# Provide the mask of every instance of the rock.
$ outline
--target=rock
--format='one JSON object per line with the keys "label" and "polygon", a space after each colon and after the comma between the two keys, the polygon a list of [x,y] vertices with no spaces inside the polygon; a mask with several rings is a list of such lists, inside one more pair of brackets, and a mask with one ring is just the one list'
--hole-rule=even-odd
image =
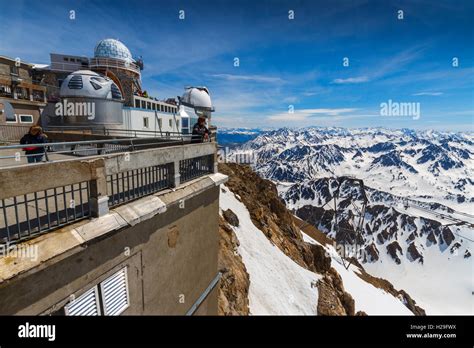
{"label": "rock", "polygon": [[317,311],[318,315],[327,316],[341,316],[346,315],[346,311],[339,298],[336,290],[330,277],[326,276],[318,281],[318,300]]}
{"label": "rock", "polygon": [[231,209],[228,209],[222,213],[227,222],[231,225],[236,227],[239,226],[239,220],[237,216]]}
{"label": "rock", "polygon": [[464,258],[468,258],[472,256],[471,255],[470,251],[466,249],[464,254]]}
{"label": "rock", "polygon": [[434,233],[433,232],[434,231],[429,232],[427,239],[430,243],[428,243],[428,245],[433,244],[437,244],[437,241]]}
{"label": "rock", "polygon": [[408,245],[407,251],[410,256],[412,261],[419,260],[420,263],[423,263],[423,258],[422,256],[417,249],[413,241],[409,246]]}
{"label": "rock", "polygon": [[461,245],[459,242],[455,242],[451,248],[450,247],[450,251],[453,255],[453,253],[457,252],[457,251]]}
{"label": "rock", "polygon": [[442,232],[442,238],[445,244],[448,246],[452,243],[455,238],[455,237],[450,228],[449,227],[445,227]]}
{"label": "rock", "polygon": [[317,272],[323,274],[327,272],[331,267],[331,258],[327,255],[326,251],[322,246],[314,244],[311,244],[310,247],[313,257],[313,263],[315,268]]}
{"label": "rock", "polygon": [[220,244],[218,258],[219,270],[223,273],[219,284],[218,299],[218,310],[219,315],[249,315],[249,301],[248,297],[250,281],[248,273],[240,255],[234,251],[238,248],[238,239],[232,229],[224,219],[220,217],[219,224],[219,234],[220,238],[219,243]]}
{"label": "rock", "polygon": [[398,257],[397,252],[398,250],[403,255],[402,250],[398,242],[396,241],[393,242],[386,246],[387,252],[393,259],[394,259],[397,264],[400,264],[401,262],[400,258]]}
{"label": "rock", "polygon": [[369,258],[367,261],[368,262],[373,262],[378,260],[379,258],[379,252],[377,248],[374,243],[370,243],[372,244],[366,246],[365,250]]}
{"label": "rock", "polygon": [[342,304],[345,309],[347,315],[354,316],[355,314],[355,301],[349,293],[345,292],[344,292],[341,299]]}

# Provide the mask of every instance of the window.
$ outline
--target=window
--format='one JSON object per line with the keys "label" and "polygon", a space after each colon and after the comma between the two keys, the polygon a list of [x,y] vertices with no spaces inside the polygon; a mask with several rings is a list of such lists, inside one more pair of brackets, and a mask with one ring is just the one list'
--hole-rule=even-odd
{"label": "window", "polygon": [[17,123],[17,116],[16,114],[10,115],[7,114],[6,117],[6,122],[9,123]]}
{"label": "window", "polygon": [[162,119],[160,119],[162,118],[158,119],[158,123],[160,130],[162,127]]}
{"label": "window", "polygon": [[147,102],[147,109],[151,110],[151,103],[149,102]]}
{"label": "window", "polygon": [[140,108],[140,100],[136,99],[135,102],[135,106],[136,108]]}
{"label": "window", "polygon": [[172,128],[172,121],[173,120],[169,119],[169,127]]}
{"label": "window", "polygon": [[20,123],[33,123],[33,116],[31,115],[19,115],[20,121]]}
{"label": "window", "polygon": [[149,118],[147,117],[143,117],[143,128],[149,128]]}
{"label": "window", "polygon": [[13,75],[17,75],[19,74],[19,70],[17,66],[15,65],[13,66],[11,66],[11,74]]}
{"label": "window", "polygon": [[152,105],[152,109],[155,110],[156,110],[156,105],[154,102]]}
{"label": "window", "polygon": [[117,316],[124,312],[130,305],[128,286],[127,268],[123,266],[123,268],[92,288],[87,291],[82,295],[71,302],[64,307],[64,314],[72,316],[95,316],[100,315]]}
{"label": "window", "polygon": [[162,104],[160,104],[160,112],[163,112],[164,110],[164,108]]}
{"label": "window", "polygon": [[141,107],[144,109],[146,109],[146,102],[142,100],[141,103]]}
{"label": "window", "polygon": [[178,120],[176,121],[177,129],[179,129],[179,127],[180,121]]}

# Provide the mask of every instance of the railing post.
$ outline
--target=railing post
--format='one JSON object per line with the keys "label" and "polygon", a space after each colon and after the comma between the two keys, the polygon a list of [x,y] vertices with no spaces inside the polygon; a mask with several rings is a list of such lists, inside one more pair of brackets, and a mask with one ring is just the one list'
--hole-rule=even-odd
{"label": "railing post", "polygon": [[103,159],[102,160],[91,162],[91,169],[95,177],[96,178],[90,181],[90,203],[91,215],[95,217],[99,217],[109,213],[107,190],[106,174],[105,167],[105,163]]}
{"label": "railing post", "polygon": [[177,159],[173,162],[171,169],[171,174],[170,172],[171,178],[171,186],[175,188],[179,186],[180,184],[180,169],[179,167],[180,161],[181,160]]}

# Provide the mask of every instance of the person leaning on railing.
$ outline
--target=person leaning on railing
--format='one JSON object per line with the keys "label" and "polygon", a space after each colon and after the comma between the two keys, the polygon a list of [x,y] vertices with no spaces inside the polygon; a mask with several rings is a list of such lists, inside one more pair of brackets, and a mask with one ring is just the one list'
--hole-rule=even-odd
{"label": "person leaning on railing", "polygon": [[45,146],[33,146],[33,144],[42,144],[47,143],[47,136],[43,132],[41,126],[33,126],[29,128],[29,132],[22,137],[19,144],[30,145],[23,148],[23,152],[24,151],[27,158],[28,163],[32,163],[41,162],[45,152]]}
{"label": "person leaning on railing", "polygon": [[207,127],[206,126],[206,118],[203,116],[199,116],[198,121],[193,127],[192,136],[192,143],[195,143],[208,142],[210,138],[210,133]]}

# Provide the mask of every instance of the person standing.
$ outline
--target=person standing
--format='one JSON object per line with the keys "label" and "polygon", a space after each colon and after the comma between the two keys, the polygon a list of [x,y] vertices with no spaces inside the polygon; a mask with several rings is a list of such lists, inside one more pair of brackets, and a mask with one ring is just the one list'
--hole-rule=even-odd
{"label": "person standing", "polygon": [[197,123],[193,126],[192,137],[192,143],[198,143],[202,142],[209,141],[209,137],[210,133],[207,127],[206,126],[206,118],[203,116],[199,116]]}
{"label": "person standing", "polygon": [[35,144],[42,144],[47,143],[47,136],[43,132],[41,126],[33,126],[29,128],[29,132],[22,137],[19,144],[28,145],[32,145],[23,148],[27,157],[28,163],[34,163],[41,162],[45,152],[45,146],[32,146]]}

